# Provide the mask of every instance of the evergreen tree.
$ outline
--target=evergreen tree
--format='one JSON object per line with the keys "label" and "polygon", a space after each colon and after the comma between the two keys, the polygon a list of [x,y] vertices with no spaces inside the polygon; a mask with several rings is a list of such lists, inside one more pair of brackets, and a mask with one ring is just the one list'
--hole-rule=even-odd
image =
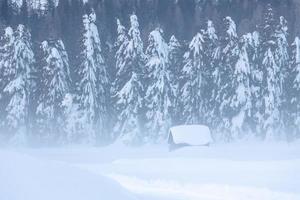
{"label": "evergreen tree", "polygon": [[129,52],[126,52],[127,50],[128,45],[129,41],[126,31],[125,27],[122,25],[119,19],[117,19],[117,34],[118,32],[117,40],[115,44],[115,46],[117,49],[115,57],[116,61],[116,71],[117,71],[114,84],[114,90],[113,92],[114,94],[121,89],[128,80],[130,77],[130,68],[127,67],[127,62],[129,58],[130,55],[125,55]]}
{"label": "evergreen tree", "polygon": [[6,119],[9,129],[14,129],[15,133],[16,133],[15,142],[20,143],[18,142],[24,143],[28,134],[28,128],[29,120],[28,122],[29,112],[29,99],[31,95],[32,84],[31,75],[32,69],[35,61],[31,42],[31,36],[28,30],[22,25],[18,25],[17,29],[15,32],[14,52],[13,56],[12,65],[10,71],[10,75],[11,79],[7,86],[4,88],[4,92],[6,92],[9,97],[9,102],[6,109],[7,113]]}
{"label": "evergreen tree", "polygon": [[289,46],[287,39],[288,35],[288,31],[287,22],[283,16],[281,16],[275,32],[276,42],[276,46],[274,54],[276,63],[277,63],[279,69],[278,74],[279,79],[280,91],[278,91],[280,96],[279,109],[280,107],[280,128],[282,132],[287,130],[284,130],[284,126],[286,123],[286,119],[288,119],[288,103],[287,94],[288,88],[287,81],[288,72],[290,69],[289,64],[290,66],[289,49],[288,50]]}
{"label": "evergreen tree", "polygon": [[266,69],[265,73],[264,74],[264,82],[263,82],[265,90],[264,91],[264,117],[263,130],[267,139],[274,139],[275,136],[277,136],[279,130],[278,129],[279,122],[280,118],[279,108],[280,100],[279,96],[280,88],[278,77],[277,75],[279,71],[279,69],[275,61],[274,55],[270,47],[266,52],[262,63],[264,68]]}
{"label": "evergreen tree", "polygon": [[[11,27],[7,27],[4,31],[4,36],[1,41],[2,44],[0,48],[0,74],[1,72],[0,81],[0,95],[2,102],[1,106],[2,105],[4,105],[3,92],[4,88],[8,83],[11,80],[9,74],[9,69],[12,65],[13,58],[14,54],[14,49],[15,39],[13,30]],[[1,113],[4,113],[3,109],[2,111],[1,109]]]}
{"label": "evergreen tree", "polygon": [[6,106],[8,102],[7,98],[5,96],[4,90],[5,86],[9,83],[10,78],[8,77],[9,71],[10,66],[12,65],[13,49],[14,42],[13,29],[10,27],[5,27],[3,33],[4,31],[3,37],[1,34],[0,41],[0,136],[3,141],[6,140],[7,142],[7,138],[12,136],[6,130],[5,124],[6,112]]}
{"label": "evergreen tree", "polygon": [[232,85],[235,91],[231,99],[230,105],[235,115],[231,120],[231,133],[232,137],[236,139],[241,136],[245,135],[246,131],[245,127],[247,124],[247,120],[251,115],[251,99],[250,76],[250,66],[249,59],[247,51],[247,45],[248,45],[246,36],[241,38],[240,46],[238,56],[238,60],[235,66]]}
{"label": "evergreen tree", "polygon": [[203,35],[201,33],[197,33],[192,40],[189,45],[189,49],[184,56],[184,66],[182,70],[183,78],[183,84],[181,88],[181,103],[183,107],[183,114],[182,112],[183,121],[187,124],[196,124],[203,123],[204,105],[204,100],[203,102],[204,97],[202,93],[203,89],[203,72],[204,68],[203,57],[204,51],[203,47],[204,43]]}
{"label": "evergreen tree", "polygon": [[39,75],[38,86],[38,105],[36,111],[37,129],[42,140],[44,140],[47,142],[56,142],[61,136],[64,124],[63,106],[62,103],[66,95],[69,91],[70,84],[69,63],[68,58],[66,54],[64,46],[61,40],[56,41],[46,41],[42,42],[41,46],[42,54],[42,58],[40,62],[40,67],[38,71]]}
{"label": "evergreen tree", "polygon": [[6,51],[6,58],[5,56],[3,62],[4,71],[2,71],[5,79],[2,97],[5,99],[5,116],[4,123],[5,129],[11,133],[13,137],[11,142],[17,144],[22,144],[26,143],[26,139],[28,135],[28,127],[27,127],[29,123],[28,119],[29,105],[29,100],[31,89],[32,81],[31,83],[30,76],[31,72],[34,62],[34,57],[31,45],[31,36],[28,30],[22,25],[18,25],[17,30],[13,33],[11,28],[7,28],[6,31],[5,36],[10,43],[9,43],[3,47]]}
{"label": "evergreen tree", "polygon": [[172,114],[173,114],[172,118],[174,123],[180,123],[180,116],[182,108],[181,109],[180,102],[180,79],[182,68],[181,70],[182,64],[182,59],[183,53],[182,46],[174,35],[172,35],[169,41],[168,46],[169,56],[168,56],[170,68],[170,78],[172,82],[172,84],[175,88],[174,110]]}
{"label": "evergreen tree", "polygon": [[206,85],[203,92],[204,94],[206,109],[205,116],[207,125],[208,125],[212,128],[214,128],[218,122],[216,120],[216,115],[218,108],[215,100],[217,96],[219,87],[218,83],[219,71],[218,65],[220,61],[220,50],[219,39],[216,32],[214,25],[212,21],[208,20],[207,23],[207,28],[204,34],[204,55],[203,60],[205,68],[206,78]]}
{"label": "evergreen tree", "polygon": [[300,129],[300,41],[299,37],[296,37],[292,45],[293,49],[291,67],[291,72],[289,75],[289,81],[290,79],[289,86],[290,90],[289,91],[289,110],[288,110],[291,116],[287,118],[291,121],[288,125],[289,125],[293,128],[290,130],[293,134],[289,137],[291,138],[295,137],[299,137]]}
{"label": "evergreen tree", "polygon": [[143,96],[144,98],[142,80],[144,63],[143,44],[140,36],[139,25],[138,20],[136,15],[131,15],[130,19],[131,27],[128,34],[129,37],[127,41],[124,32],[124,27],[118,22],[118,32],[119,34],[118,41],[122,41],[119,45],[117,56],[117,68],[118,70],[116,79],[117,90],[116,94],[117,102],[118,119],[114,129],[114,131],[119,137],[120,135],[122,141],[128,144],[139,144],[143,142],[142,127],[142,121],[141,116],[143,104]]}
{"label": "evergreen tree", "polygon": [[141,38],[141,34],[139,28],[139,24],[137,16],[134,14],[133,13],[130,17],[131,29],[130,27],[129,32],[128,34],[130,38],[129,47],[130,52],[135,60],[135,64],[138,65],[143,65],[144,60],[143,47],[143,43]]}
{"label": "evergreen tree", "polygon": [[[90,15],[83,15],[83,26],[81,42],[81,52],[79,58],[79,62],[78,73],[80,78],[78,95],[79,103],[79,108],[81,111],[81,122],[78,134],[88,143],[95,143],[97,138],[106,139],[105,131],[107,109],[108,97],[109,92],[108,87],[108,78],[104,61],[102,56],[101,43],[99,36],[98,30],[95,23],[96,17],[94,10]],[[96,134],[96,127],[101,132]]]}
{"label": "evergreen tree", "polygon": [[[114,81],[112,89],[112,94],[114,98],[118,92],[130,78],[130,67],[127,66],[130,59],[130,56],[128,51],[128,47],[129,41],[128,34],[126,29],[121,23],[119,19],[117,19],[117,33],[118,35],[114,46],[116,50],[115,53],[115,66],[116,72]],[[117,99],[118,98],[114,99],[116,101]]]}
{"label": "evergreen tree", "polygon": [[249,118],[249,126],[250,124],[252,130],[256,135],[260,135],[262,130],[261,128],[263,119],[263,86],[262,88],[263,80],[263,68],[261,64],[261,37],[259,33],[260,32],[254,31],[248,38],[248,50],[250,66],[250,80],[252,105],[251,112],[251,118]]}
{"label": "evergreen tree", "polygon": [[260,33],[261,37],[261,59],[263,75],[263,79],[261,86],[262,96],[263,105],[262,106],[263,114],[262,112],[261,129],[262,135],[269,139],[279,136],[280,120],[281,91],[280,89],[281,83],[280,73],[280,69],[275,59],[276,41],[276,37],[275,33],[276,29],[276,23],[273,10],[270,4],[268,4],[264,17],[264,21],[261,27]]}
{"label": "evergreen tree", "polygon": [[221,43],[220,62],[218,66],[219,68],[219,76],[217,80],[219,88],[218,89],[218,93],[216,99],[216,105],[218,108],[218,115],[220,118],[219,124],[217,128],[217,132],[222,135],[220,135],[223,140],[228,140],[232,139],[231,130],[231,125],[232,127],[231,120],[235,114],[231,105],[231,99],[235,92],[232,82],[233,79],[235,66],[237,62],[238,56],[238,37],[236,31],[236,25],[234,21],[229,17],[224,18],[224,24],[225,30],[222,35],[220,43]]}
{"label": "evergreen tree", "polygon": [[262,51],[268,49],[268,48],[265,43],[271,40],[272,40],[275,45],[275,40],[276,22],[274,12],[271,4],[267,4],[267,5],[264,12],[263,21],[261,25],[259,27],[259,33],[262,47],[261,48]]}
{"label": "evergreen tree", "polygon": [[172,69],[170,69],[172,73],[171,75],[173,82],[174,85],[178,84],[179,80],[179,76],[181,72],[182,62],[182,46],[174,35],[172,35],[170,39],[168,44],[169,54],[169,61],[171,68]]}
{"label": "evergreen tree", "polygon": [[149,139],[152,141],[160,141],[167,138],[166,137],[169,129],[172,123],[172,112],[174,108],[175,88],[172,84],[170,77],[170,66],[168,56],[169,51],[168,46],[164,39],[162,35],[163,33],[161,29],[156,29],[150,33],[149,38],[149,44],[146,51],[147,61],[146,65],[147,71],[147,78],[149,82],[146,92],[146,97],[145,95],[147,114],[146,112],[147,122],[147,127],[149,135]]}
{"label": "evergreen tree", "polygon": [[110,101],[110,90],[109,79],[107,69],[107,67],[105,63],[101,46],[101,42],[97,26],[96,25],[96,14],[93,9],[90,15],[89,14],[90,26],[91,36],[94,53],[93,56],[96,68],[97,79],[97,83],[96,87],[98,95],[97,94],[98,100],[97,98],[98,104],[98,110],[96,116],[97,121],[96,122],[96,127],[99,131],[96,136],[103,142],[107,141],[111,139],[111,135],[108,134],[108,122],[109,124],[108,117],[108,105]]}
{"label": "evergreen tree", "polygon": [[286,19],[282,16],[281,16],[275,32],[276,41],[275,58],[277,64],[280,70],[280,88],[281,96],[285,96],[284,93],[284,85],[285,85],[284,81],[286,80],[287,72],[289,68],[289,55],[288,50],[289,46],[287,38],[288,36],[288,25]]}
{"label": "evergreen tree", "polygon": [[263,126],[264,122],[264,95],[265,87],[264,89],[265,84],[264,83],[265,77],[264,75],[266,70],[262,64],[265,55],[269,45],[266,44],[274,43],[274,35],[276,27],[272,5],[268,4],[265,9],[262,23],[258,27],[258,31],[255,31],[252,35],[252,41],[251,45],[252,49],[250,67],[251,65],[251,79],[252,101],[252,110],[251,125],[254,132],[259,136],[264,136],[264,130]]}

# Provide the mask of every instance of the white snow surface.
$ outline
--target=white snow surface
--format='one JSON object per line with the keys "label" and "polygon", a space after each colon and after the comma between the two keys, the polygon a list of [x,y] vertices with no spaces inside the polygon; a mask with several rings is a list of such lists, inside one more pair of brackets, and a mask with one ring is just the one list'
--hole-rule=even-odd
{"label": "white snow surface", "polygon": [[[233,144],[215,144],[209,147],[188,147],[170,153],[166,146],[161,145],[136,148],[130,148],[117,144],[102,148],[72,147],[60,149],[28,149],[0,150],[0,200],[7,200],[57,200],[64,199],[77,200],[96,199],[115,200],[120,199],[125,200],[129,199],[152,200],[300,200],[300,142],[290,143],[242,142]],[[119,182],[123,188],[116,183]]]}
{"label": "white snow surface", "polygon": [[170,134],[172,135],[174,143],[176,144],[185,143],[183,144],[196,145],[203,145],[207,144],[212,143],[211,133],[208,127],[203,125],[185,125],[183,126],[176,126],[171,128],[170,130]]}
{"label": "white snow surface", "polygon": [[86,200],[97,200],[101,199],[112,200],[116,199],[129,200],[137,199],[124,189],[115,181],[101,175],[96,176],[86,170],[82,170],[65,163],[54,161],[50,161],[42,159],[37,159],[30,156],[14,152],[0,151],[0,199],[3,200]]}

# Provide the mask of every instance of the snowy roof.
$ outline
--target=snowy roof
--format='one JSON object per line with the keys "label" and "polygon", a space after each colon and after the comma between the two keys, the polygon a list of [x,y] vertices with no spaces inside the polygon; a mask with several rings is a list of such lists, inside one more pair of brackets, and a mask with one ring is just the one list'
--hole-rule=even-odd
{"label": "snowy roof", "polygon": [[183,144],[181,143],[192,145],[202,145],[207,144],[212,142],[211,133],[208,127],[203,125],[184,125],[180,126],[177,126],[170,128],[170,133],[169,137],[172,136],[175,144]]}

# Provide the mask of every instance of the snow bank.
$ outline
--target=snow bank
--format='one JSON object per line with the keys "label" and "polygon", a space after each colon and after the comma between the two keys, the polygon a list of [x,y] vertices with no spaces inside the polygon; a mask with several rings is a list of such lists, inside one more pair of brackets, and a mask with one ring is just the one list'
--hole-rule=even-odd
{"label": "snow bank", "polygon": [[120,199],[125,200],[132,200],[136,198],[124,189],[117,183],[110,179],[99,175],[96,176],[84,170],[79,169],[63,163],[58,162],[41,160],[17,153],[0,151],[0,199],[3,200],[97,200],[101,199],[106,200],[116,200]]}
{"label": "snow bank", "polygon": [[[78,147],[45,149],[18,149],[19,154],[15,153],[0,152],[0,200],[77,200],[81,199],[92,200],[96,199],[103,200],[119,199],[124,200],[132,199],[131,194],[142,200],[284,200],[300,200],[300,176],[299,172],[300,166],[300,141],[292,143],[256,142],[221,144],[215,143],[208,148],[187,147],[171,153],[170,154],[166,146],[156,145],[147,145],[140,148],[130,148],[121,144],[116,144],[103,148],[94,148]],[[117,182],[126,189],[125,191],[111,179]],[[25,153],[30,156],[21,155]]]}
{"label": "snow bank", "polygon": [[138,195],[157,197],[161,199],[194,200],[252,200],[256,199],[271,200],[278,200],[282,199],[289,200],[300,200],[299,190],[300,182],[300,177],[298,171],[300,164],[300,160],[276,160],[254,161],[256,160],[243,161],[219,159],[210,159],[176,157],[172,158],[131,159],[115,160],[112,164],[104,165],[99,165],[91,164],[83,165],[81,164],[76,166],[90,171],[98,175],[106,174],[109,177],[117,181],[124,187],[130,191]]}
{"label": "snow bank", "polygon": [[186,199],[191,200],[283,200],[299,200],[299,195],[290,193],[273,191],[269,189],[264,188],[226,185],[227,184],[193,184],[181,182],[174,181],[158,180],[150,180],[141,179],[133,177],[116,175],[111,175],[111,177],[120,182],[123,186],[129,190],[138,194],[152,196],[152,199],[156,199],[160,197],[159,199],[186,200]]}
{"label": "snow bank", "polygon": [[133,193],[146,199],[157,200],[250,200],[258,199],[259,200],[300,200],[300,174],[298,173],[300,166],[300,147],[299,143],[257,143],[253,142],[252,144],[247,143],[219,144],[214,143],[210,148],[187,147],[171,153],[157,146],[134,149],[135,153],[129,149],[120,148],[116,147],[98,150],[99,156],[94,156],[98,153],[91,151],[95,158],[102,157],[99,155],[109,155],[119,154],[107,163],[89,163],[78,160],[77,164],[73,161],[74,165],[98,175],[105,175],[117,181],[124,187]]}

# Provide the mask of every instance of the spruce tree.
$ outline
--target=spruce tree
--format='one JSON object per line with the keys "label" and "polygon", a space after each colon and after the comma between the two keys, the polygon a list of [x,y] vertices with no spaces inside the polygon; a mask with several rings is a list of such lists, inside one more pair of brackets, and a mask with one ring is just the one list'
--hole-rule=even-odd
{"label": "spruce tree", "polygon": [[66,94],[70,91],[70,85],[69,62],[62,41],[58,40],[59,41],[43,41],[41,45],[42,57],[40,62],[40,66],[38,71],[39,75],[38,80],[38,103],[36,111],[37,130],[42,141],[44,140],[49,143],[53,142],[57,142],[61,137],[62,132],[64,123],[63,107],[62,103]]}
{"label": "spruce tree", "polygon": [[[4,31],[4,35],[1,41],[2,44],[0,48],[0,74],[1,72],[0,81],[0,95],[2,102],[2,106],[4,101],[3,96],[3,90],[4,88],[8,83],[11,80],[9,74],[9,69],[12,65],[13,58],[14,54],[14,49],[15,39],[13,30],[11,27],[7,27]],[[4,113],[3,109],[2,112],[0,113]]]}
{"label": "spruce tree", "polygon": [[279,96],[280,90],[279,80],[278,75],[279,69],[275,61],[274,55],[270,47],[265,53],[264,58],[262,64],[266,71],[264,73],[264,82],[263,82],[265,90],[264,91],[264,95],[263,99],[264,105],[264,117],[263,130],[265,134],[266,139],[273,139],[277,136],[279,130],[278,129],[280,117],[280,109],[279,111],[280,100]]}
{"label": "spruce tree", "polygon": [[287,72],[289,68],[289,54],[288,50],[289,46],[287,36],[288,38],[288,25],[286,20],[282,15],[279,20],[279,24],[277,26],[275,33],[276,40],[275,59],[277,64],[280,69],[280,88],[281,96],[284,96],[285,82],[287,74]]}
{"label": "spruce tree", "polygon": [[250,64],[247,49],[247,45],[248,45],[246,36],[243,36],[241,40],[238,55],[238,59],[235,65],[234,73],[232,82],[232,86],[235,90],[233,95],[231,99],[230,105],[233,111],[234,116],[231,120],[231,134],[232,138],[236,139],[242,137],[246,132],[247,120],[251,115],[251,99],[250,76]]}
{"label": "spruce tree", "polygon": [[288,110],[291,116],[287,118],[291,121],[288,125],[292,128],[289,129],[292,134],[288,138],[292,139],[295,137],[299,137],[300,129],[300,41],[299,37],[296,37],[292,45],[293,49],[292,53],[291,72],[290,74],[289,72],[289,89],[290,87],[288,99],[289,101],[289,110]]}
{"label": "spruce tree", "polygon": [[173,34],[170,39],[168,45],[169,53],[168,60],[169,58],[170,72],[170,77],[172,84],[175,88],[174,110],[172,114],[173,114],[172,118],[174,123],[180,123],[180,116],[182,109],[180,103],[180,78],[182,69],[182,64],[183,49],[181,45],[177,39]]}
{"label": "spruce tree", "polygon": [[248,44],[248,51],[250,66],[250,70],[251,74],[250,75],[251,97],[252,100],[251,117],[248,122],[251,128],[253,133],[257,135],[260,135],[262,130],[261,128],[263,119],[263,87],[262,88],[263,82],[263,68],[261,64],[261,36],[258,31],[256,31],[249,35]]}
{"label": "spruce tree", "polygon": [[146,64],[147,76],[147,80],[149,80],[149,83],[147,87],[145,99],[146,99],[146,107],[147,111],[146,115],[147,119],[147,127],[149,139],[152,141],[161,141],[166,139],[167,134],[170,127],[172,123],[172,114],[174,107],[175,89],[170,78],[170,66],[168,56],[169,51],[168,46],[164,39],[162,35],[163,33],[161,29],[156,29],[150,33],[149,38],[149,44],[146,50],[147,61]]}
{"label": "spruce tree", "polygon": [[[5,129],[11,133],[12,139],[11,143],[20,144],[25,144],[29,133],[28,127],[29,121],[28,119],[29,115],[29,102],[32,83],[30,76],[34,62],[34,55],[32,49],[31,36],[28,30],[22,25],[18,25],[16,31],[12,34],[12,29],[7,27],[5,36],[11,43],[11,48],[7,49],[6,56],[9,56],[4,59],[3,67],[6,69],[2,72],[5,74],[7,82],[4,82],[3,94],[2,95],[5,100],[5,116],[4,123]],[[7,48],[5,44],[4,48]]]}
{"label": "spruce tree", "polygon": [[281,86],[280,69],[275,59],[276,43],[276,23],[274,13],[272,6],[268,3],[264,16],[264,20],[260,30],[261,40],[261,50],[260,48],[261,56],[261,62],[263,74],[263,79],[261,86],[262,96],[262,110],[263,110],[261,123],[260,126],[262,136],[268,139],[273,139],[279,136],[280,122],[281,89],[280,91],[280,87]]}
{"label": "spruce tree", "polygon": [[116,75],[113,88],[113,94],[115,95],[117,91],[119,91],[128,80],[130,77],[130,68],[128,67],[127,66],[129,58],[128,52],[127,52],[129,40],[126,31],[125,27],[122,25],[119,19],[117,19],[117,32],[118,34],[116,44],[115,42],[116,53],[115,57],[116,61]]}
{"label": "spruce tree", "polygon": [[96,72],[97,76],[96,79],[97,101],[98,106],[96,116],[96,129],[99,131],[96,135],[100,142],[105,142],[111,139],[112,136],[108,133],[109,129],[108,122],[109,124],[108,117],[108,107],[110,100],[110,89],[109,78],[106,64],[104,60],[103,52],[102,52],[100,36],[96,24],[96,14],[93,9],[89,16],[90,26],[91,39],[93,51],[93,55],[94,63],[96,67]]}
{"label": "spruce tree", "polygon": [[97,119],[97,115],[99,108],[99,91],[97,90],[98,76],[98,64],[96,60],[99,56],[96,52],[93,38],[93,34],[91,28],[91,20],[89,15],[85,14],[83,18],[82,37],[81,37],[79,63],[78,71],[79,79],[78,96],[79,106],[81,113],[81,123],[78,131],[81,139],[88,143],[96,143],[96,133],[95,131]]}
{"label": "spruce tree", "polygon": [[204,94],[206,109],[205,116],[207,125],[208,125],[213,129],[215,128],[217,123],[216,116],[218,108],[215,101],[217,96],[219,87],[218,83],[219,71],[218,65],[220,61],[220,50],[219,39],[216,32],[214,25],[212,21],[208,20],[207,23],[207,28],[204,33],[204,55],[203,60],[205,68],[206,80],[206,85],[203,92]]}
{"label": "spruce tree", "polygon": [[203,71],[204,65],[203,61],[204,49],[203,47],[204,43],[203,35],[201,33],[197,33],[193,38],[189,45],[188,51],[184,54],[184,65],[182,70],[183,78],[183,84],[181,88],[181,102],[183,109],[182,118],[183,116],[183,121],[187,124],[196,124],[203,123],[204,105],[204,97],[202,93],[203,89]]}
{"label": "spruce tree", "polygon": [[179,80],[179,76],[181,72],[182,62],[182,46],[174,35],[172,35],[170,39],[168,44],[169,52],[169,59],[171,74],[172,72],[171,77],[172,79],[174,84],[178,84]]}
{"label": "spruce tree", "polygon": [[287,92],[289,87],[287,81],[288,82],[287,77],[290,69],[289,46],[287,36],[288,38],[288,25],[286,20],[282,15],[279,19],[279,22],[276,28],[275,34],[276,42],[276,47],[274,52],[275,60],[277,64],[279,69],[278,73],[280,89],[279,93],[280,97],[279,108],[280,106],[280,128],[282,132],[287,132],[289,131],[285,130],[286,119],[288,119],[289,112],[288,111],[288,101],[287,96],[288,96]]}
{"label": "spruce tree", "polygon": [[138,19],[136,15],[132,14],[130,18],[131,27],[128,33],[128,41],[124,32],[124,28],[119,22],[118,24],[119,42],[120,40],[117,56],[117,68],[118,70],[116,78],[116,91],[118,120],[114,128],[115,134],[120,137],[123,142],[127,144],[131,144],[135,145],[143,142],[144,137],[142,129],[142,111],[144,94],[143,89],[143,82],[142,82],[144,62],[143,45],[140,35]]}
{"label": "spruce tree", "polygon": [[14,55],[10,72],[11,80],[8,84],[4,89],[4,93],[6,91],[10,99],[6,109],[7,113],[6,119],[9,127],[15,129],[16,135],[15,139],[17,143],[21,142],[21,143],[25,142],[26,138],[29,132],[28,128],[29,120],[30,97],[32,92],[33,84],[31,77],[35,60],[34,59],[34,54],[32,48],[31,37],[30,32],[26,29],[24,25],[18,25],[17,29],[14,34],[15,36],[14,51]]}
{"label": "spruce tree", "polygon": [[85,14],[83,18],[82,34],[80,46],[80,50],[78,72],[79,80],[78,95],[79,107],[81,114],[81,118],[78,133],[82,139],[81,142],[93,144],[97,141],[104,142],[110,137],[107,133],[107,109],[110,93],[109,91],[108,76],[105,63],[102,54],[101,43],[97,26],[96,25],[96,15],[93,10],[89,15]]}
{"label": "spruce tree", "polygon": [[224,20],[224,25],[225,29],[220,40],[221,49],[220,52],[220,61],[218,65],[219,70],[218,85],[219,86],[218,91],[216,98],[216,105],[218,108],[218,112],[217,116],[221,117],[219,118],[219,124],[217,128],[217,132],[219,133],[222,140],[232,140],[231,129],[232,123],[231,121],[235,114],[231,105],[231,98],[235,92],[232,82],[233,79],[235,66],[237,62],[238,56],[238,37],[236,31],[236,25],[234,21],[230,17],[226,17]]}

